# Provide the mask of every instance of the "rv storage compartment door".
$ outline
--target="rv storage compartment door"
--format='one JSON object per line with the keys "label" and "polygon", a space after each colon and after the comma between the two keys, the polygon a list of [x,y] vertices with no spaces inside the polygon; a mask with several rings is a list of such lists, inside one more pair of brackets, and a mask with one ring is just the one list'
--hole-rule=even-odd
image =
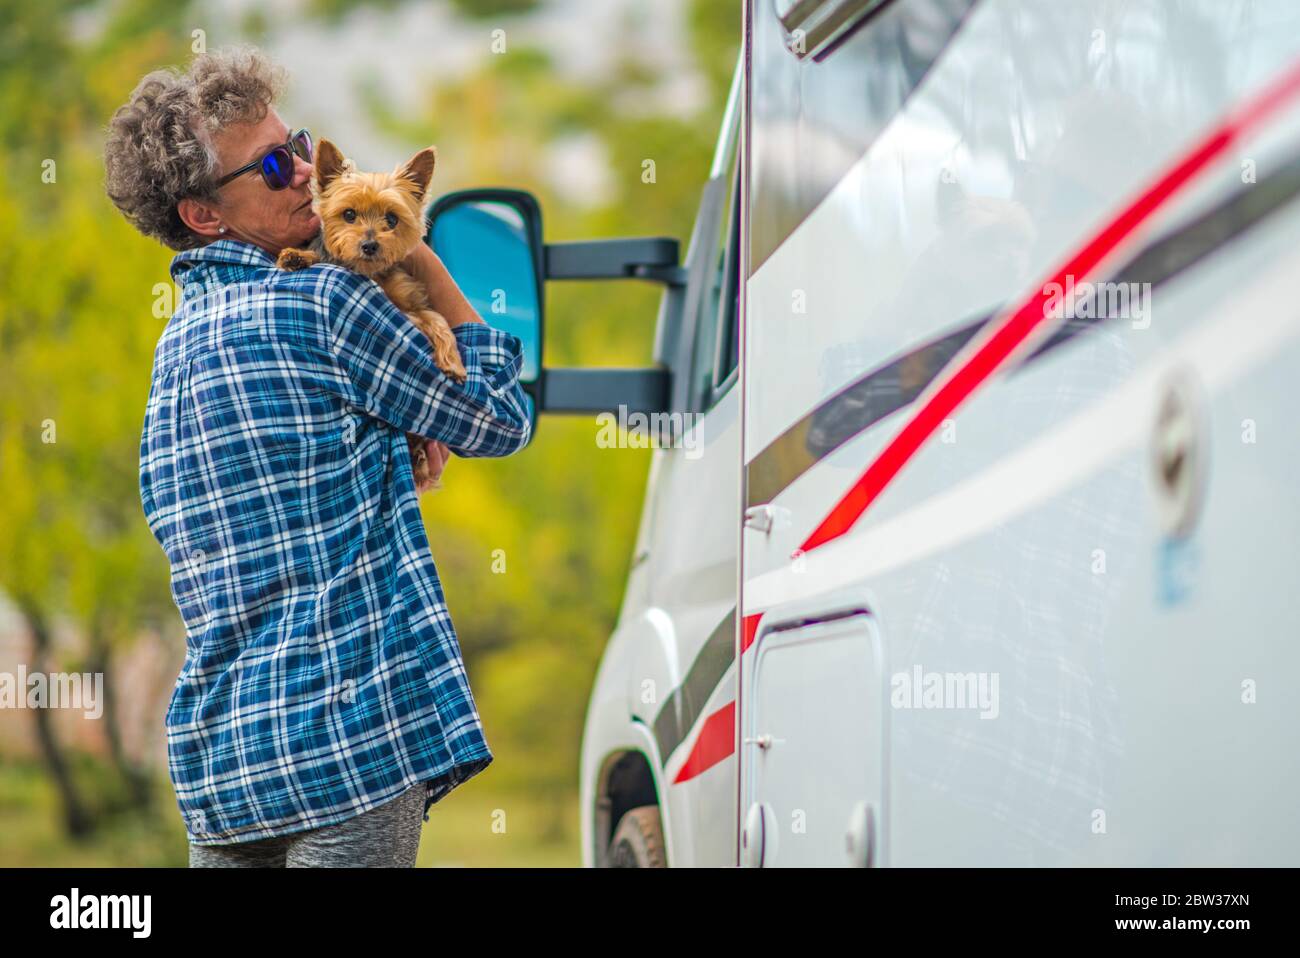
{"label": "rv storage compartment door", "polygon": [[750,694],[746,698],[742,743],[747,787],[741,854],[743,864],[762,867],[879,865],[881,861],[884,786],[885,696],[880,638],[871,615],[857,613],[828,620],[759,632]]}

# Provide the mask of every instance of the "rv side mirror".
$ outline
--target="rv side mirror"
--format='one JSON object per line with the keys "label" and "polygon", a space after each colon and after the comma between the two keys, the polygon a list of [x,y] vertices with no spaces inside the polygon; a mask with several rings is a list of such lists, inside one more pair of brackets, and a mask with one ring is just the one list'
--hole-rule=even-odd
{"label": "rv side mirror", "polygon": [[524,191],[500,188],[455,191],[439,198],[429,212],[426,242],[440,258],[469,302],[488,324],[520,338],[524,357],[520,380],[528,401],[528,411],[535,436],[543,341],[543,254],[541,214],[534,196]]}
{"label": "rv side mirror", "polygon": [[670,291],[672,310],[679,310],[687,275],[678,262],[679,242],[672,237],[636,237],[544,244],[540,206],[529,192],[507,188],[481,188],[451,192],[439,198],[430,209],[427,241],[470,302],[487,323],[520,337],[525,356],[520,381],[527,396],[534,438],[539,412],[568,415],[654,413],[668,411],[671,371],[663,365],[640,368],[545,368],[543,364],[544,321],[542,284],[548,280],[642,280],[662,285]]}

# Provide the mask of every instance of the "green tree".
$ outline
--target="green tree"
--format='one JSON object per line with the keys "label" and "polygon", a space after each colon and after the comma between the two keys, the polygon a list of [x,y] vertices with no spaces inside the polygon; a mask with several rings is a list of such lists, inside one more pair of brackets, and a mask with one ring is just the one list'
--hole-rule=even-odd
{"label": "green tree", "polygon": [[[117,6],[94,43],[79,47],[69,39],[71,21],[90,5],[65,0],[44,6],[6,2],[0,9],[3,54],[0,58],[0,144],[0,222],[11,241],[0,246],[0,484],[0,585],[23,613],[33,640],[31,671],[60,671],[71,665],[105,673],[104,731],[109,750],[134,805],[148,803],[146,773],[132,766],[122,750],[113,681],[114,654],[134,642],[141,624],[163,624],[170,618],[166,564],[144,521],[138,498],[138,447],[153,346],[162,321],[150,318],[154,284],[166,278],[166,252],[138,237],[103,197],[99,130],[121,93],[161,58],[182,59],[179,23],[185,4],[169,5],[148,16],[151,5],[135,2]],[[82,793],[46,709],[32,709],[38,743],[63,802],[63,819],[70,834],[84,835],[94,826],[99,812]],[[89,660],[81,664],[56,661],[51,642],[53,623],[68,619],[88,638]]]}

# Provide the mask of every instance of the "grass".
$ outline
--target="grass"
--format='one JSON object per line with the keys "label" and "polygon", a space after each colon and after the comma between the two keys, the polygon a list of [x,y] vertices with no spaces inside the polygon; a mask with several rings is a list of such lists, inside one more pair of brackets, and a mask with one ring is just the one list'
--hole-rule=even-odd
{"label": "grass", "polygon": [[[103,763],[87,755],[75,755],[70,761],[85,802],[92,803],[97,827],[88,837],[72,839],[63,827],[58,795],[40,761],[7,757],[0,761],[0,867],[187,867],[188,845],[170,781],[165,776],[153,782],[153,810],[104,811],[121,801],[121,788],[116,775]],[[433,806],[423,829],[418,867],[578,867],[581,863],[575,795],[564,799],[560,808],[529,793],[495,793],[470,781]]]}

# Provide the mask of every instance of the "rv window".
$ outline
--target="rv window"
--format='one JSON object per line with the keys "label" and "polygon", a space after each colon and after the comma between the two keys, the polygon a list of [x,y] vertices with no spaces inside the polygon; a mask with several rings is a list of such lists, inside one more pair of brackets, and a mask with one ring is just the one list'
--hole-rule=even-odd
{"label": "rv window", "polygon": [[733,331],[738,284],[734,281],[737,265],[736,249],[737,235],[737,185],[733,166],[727,216],[720,225],[717,247],[712,259],[713,267],[706,282],[698,318],[692,360],[692,383],[693,407],[699,411],[708,410],[715,398],[715,386],[724,381],[735,364]]}
{"label": "rv window", "polygon": [[730,237],[725,254],[725,284],[723,294],[726,298],[718,325],[712,399],[716,398],[726,391],[724,387],[738,364],[738,339],[737,332],[739,309],[739,193],[733,188],[732,205],[730,213]]}

